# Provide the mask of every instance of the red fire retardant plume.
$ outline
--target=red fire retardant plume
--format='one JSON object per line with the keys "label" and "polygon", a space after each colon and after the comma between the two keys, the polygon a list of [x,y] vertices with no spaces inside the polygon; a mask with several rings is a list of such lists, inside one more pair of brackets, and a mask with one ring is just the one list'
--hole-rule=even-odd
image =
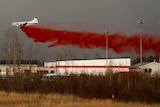
{"label": "red fire retardant plume", "polygon": [[[58,30],[41,27],[33,26],[27,26],[25,27],[21,27],[21,29],[28,37],[33,39],[36,42],[48,42],[52,43],[47,47],[53,47],[67,45],[76,46],[82,48],[86,48],[90,49],[95,48],[100,48],[105,49],[106,47],[106,34],[102,34],[89,32],[80,32],[64,30]],[[139,34],[129,35],[129,36],[125,34],[121,33],[117,33],[113,34],[107,34],[109,35],[108,40],[109,41],[108,43],[109,49],[111,49],[118,53],[130,53],[134,52],[138,54],[140,49],[139,48],[140,41],[139,38],[140,37]],[[160,50],[160,36],[158,36],[143,34],[142,41],[144,42],[142,43],[143,49],[143,54],[147,53],[148,52],[155,53],[153,54],[158,55]]]}

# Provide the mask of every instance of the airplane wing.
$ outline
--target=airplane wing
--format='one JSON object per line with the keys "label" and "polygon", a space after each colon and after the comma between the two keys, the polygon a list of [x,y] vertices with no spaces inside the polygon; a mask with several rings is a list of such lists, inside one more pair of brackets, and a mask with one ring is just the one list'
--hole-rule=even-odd
{"label": "airplane wing", "polygon": [[24,23],[19,26],[26,26],[27,24],[27,22]]}

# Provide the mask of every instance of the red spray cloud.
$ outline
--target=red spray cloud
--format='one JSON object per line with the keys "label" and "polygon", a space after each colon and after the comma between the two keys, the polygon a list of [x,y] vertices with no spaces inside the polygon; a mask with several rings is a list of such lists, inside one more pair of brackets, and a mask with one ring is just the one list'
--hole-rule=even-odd
{"label": "red spray cloud", "polygon": [[[90,48],[88,49],[96,48],[100,48],[105,49],[106,47],[106,34],[102,34],[89,32],[80,32],[65,30],[58,30],[41,27],[33,26],[27,26],[25,27],[21,27],[21,30],[29,37],[33,39],[34,39],[35,42],[48,42],[52,43],[47,47],[53,47],[63,45],[68,45],[77,46],[81,48]],[[120,53],[129,53],[136,52],[138,55],[139,51],[139,34],[129,35],[129,36],[125,34],[121,33],[117,33],[113,34],[108,34],[108,40],[109,40],[108,44],[109,48],[114,50],[115,52]],[[150,52],[154,53],[155,55],[159,54],[160,46],[160,36],[158,36],[143,34],[142,41],[144,42],[142,43],[143,49],[143,54]]]}

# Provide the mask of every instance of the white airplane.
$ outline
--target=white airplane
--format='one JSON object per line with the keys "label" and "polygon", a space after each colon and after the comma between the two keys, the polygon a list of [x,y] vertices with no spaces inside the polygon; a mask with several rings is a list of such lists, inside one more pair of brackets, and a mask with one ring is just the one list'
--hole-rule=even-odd
{"label": "white airplane", "polygon": [[37,17],[34,17],[34,19],[30,21],[20,22],[12,22],[12,24],[10,25],[19,27],[24,26],[28,26],[36,24],[38,24],[38,20]]}

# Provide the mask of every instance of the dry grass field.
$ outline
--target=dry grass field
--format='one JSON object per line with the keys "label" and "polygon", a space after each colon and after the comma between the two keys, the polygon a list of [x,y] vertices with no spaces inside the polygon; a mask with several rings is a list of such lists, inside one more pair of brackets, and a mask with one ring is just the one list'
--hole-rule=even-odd
{"label": "dry grass field", "polygon": [[8,93],[3,91],[0,91],[0,107],[160,107],[160,104],[152,104],[152,105],[141,103],[130,102],[128,103],[116,102],[112,102],[112,101],[108,99],[109,100],[105,100],[89,99],[83,99],[75,96],[69,95],[52,94],[46,95],[42,95],[37,93],[27,94],[21,94],[13,92]]}

